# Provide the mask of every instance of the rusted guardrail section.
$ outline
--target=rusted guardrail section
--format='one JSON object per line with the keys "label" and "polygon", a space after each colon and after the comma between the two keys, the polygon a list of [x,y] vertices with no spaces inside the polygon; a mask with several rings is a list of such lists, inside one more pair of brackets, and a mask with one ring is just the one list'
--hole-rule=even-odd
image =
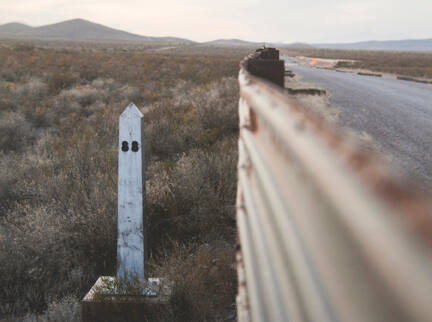
{"label": "rusted guardrail section", "polygon": [[247,57],[242,63],[239,78],[241,99],[239,103],[240,127],[238,175],[237,216],[240,249],[237,255],[239,286],[237,304],[239,321],[432,321],[432,226],[430,205],[415,195],[401,188],[389,178],[373,158],[344,141],[343,137],[304,109],[295,99],[285,95],[282,89],[252,75],[248,69],[256,56]]}

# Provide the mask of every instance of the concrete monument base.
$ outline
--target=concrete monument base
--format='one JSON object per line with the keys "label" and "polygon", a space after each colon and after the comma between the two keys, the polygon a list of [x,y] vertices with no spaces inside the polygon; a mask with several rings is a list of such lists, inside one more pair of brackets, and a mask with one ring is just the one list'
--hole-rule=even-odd
{"label": "concrete monument base", "polygon": [[157,318],[168,304],[172,293],[172,283],[164,279],[149,278],[147,282],[143,283],[137,287],[125,287],[114,277],[102,276],[97,281],[81,302],[81,313],[83,322],[98,322],[131,321],[151,321]]}

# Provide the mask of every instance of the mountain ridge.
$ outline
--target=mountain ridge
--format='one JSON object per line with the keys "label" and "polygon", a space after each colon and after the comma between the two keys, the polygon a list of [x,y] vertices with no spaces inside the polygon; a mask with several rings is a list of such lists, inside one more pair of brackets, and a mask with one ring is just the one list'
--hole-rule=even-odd
{"label": "mountain ridge", "polygon": [[377,40],[366,41],[347,43],[330,43],[312,44],[313,47],[318,48],[341,49],[364,50],[379,50],[402,51],[432,51],[432,38],[428,38],[424,39],[414,39],[392,40],[385,40],[381,41]]}
{"label": "mountain ridge", "polygon": [[152,37],[139,35],[117,29],[112,28],[80,18],[77,18],[56,23],[37,27],[32,27],[18,23],[12,23],[0,25],[0,35],[16,38],[31,39],[56,39],[63,40],[86,41],[115,41],[138,42],[164,42],[187,43],[194,43],[193,41],[186,39],[174,37]]}
{"label": "mountain ridge", "polygon": [[0,24],[1,32],[6,33],[14,34],[29,30],[33,29],[32,28],[32,27],[22,23],[16,22],[12,22],[1,25]]}
{"label": "mountain ridge", "polygon": [[201,43],[202,45],[219,46],[262,46],[263,42],[255,42],[247,41],[239,39],[231,38],[225,38],[221,39],[218,39],[206,42]]}
{"label": "mountain ridge", "polygon": [[34,27],[18,22],[13,22],[0,25],[0,38],[36,39],[80,41],[94,41],[152,43],[196,44],[206,46],[215,46],[260,47],[264,44],[284,48],[318,48],[341,49],[364,50],[416,51],[422,51],[427,52],[432,51],[432,39],[408,39],[402,40],[366,41],[346,43],[324,43],[310,44],[306,43],[258,42],[248,41],[232,38],[218,39],[205,42],[195,42],[188,39],[175,37],[153,37],[135,34],[96,23],[81,18],[77,18],[52,24]]}

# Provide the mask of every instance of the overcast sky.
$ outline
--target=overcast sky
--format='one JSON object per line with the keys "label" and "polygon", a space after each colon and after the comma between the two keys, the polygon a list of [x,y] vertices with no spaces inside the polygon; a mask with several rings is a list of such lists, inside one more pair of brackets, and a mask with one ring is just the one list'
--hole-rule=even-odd
{"label": "overcast sky", "polygon": [[239,38],[252,41],[313,42],[347,42],[377,39],[375,40],[418,38],[432,38],[432,0],[150,0],[4,0],[0,0],[0,24],[14,21],[18,21],[34,26],[38,26],[75,18],[82,18],[116,28],[147,36],[177,36],[199,41],[206,41],[221,38]]}

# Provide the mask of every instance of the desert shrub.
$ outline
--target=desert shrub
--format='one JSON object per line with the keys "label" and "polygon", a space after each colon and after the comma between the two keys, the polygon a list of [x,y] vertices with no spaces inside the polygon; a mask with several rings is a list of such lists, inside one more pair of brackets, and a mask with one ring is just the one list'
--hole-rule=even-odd
{"label": "desert shrub", "polygon": [[61,321],[74,322],[81,322],[80,309],[80,304],[78,299],[71,296],[67,296],[59,301],[54,301],[49,304],[47,310],[44,314],[40,315],[33,314],[25,316],[20,322],[57,322]]}
{"label": "desert shrub", "polygon": [[[58,156],[39,170],[37,164],[30,175],[22,178],[30,194],[39,203],[22,202],[7,214],[2,223],[9,228],[2,233],[4,240],[0,247],[0,258],[8,258],[8,262],[0,267],[0,300],[3,304],[2,310],[13,312],[30,311],[40,312],[52,299],[69,294],[80,294],[101,271],[111,275],[115,267],[116,237],[115,202],[113,193],[110,195],[110,178],[103,168],[105,163],[95,153],[96,149],[88,140],[89,135],[82,137],[73,137],[64,145],[58,145],[51,140],[45,143],[46,147]],[[33,183],[35,179],[43,177],[45,171],[44,187]],[[57,157],[62,155],[71,162],[65,162]],[[60,159],[63,166],[58,169]],[[103,190],[98,186],[106,186]]]}
{"label": "desert shrub", "polygon": [[237,104],[238,100],[238,87],[235,78],[226,78],[206,85],[197,86],[186,83],[179,84],[173,91],[175,95],[171,99],[162,101],[150,107],[145,117],[146,125],[147,150],[149,155],[161,158],[173,157],[192,148],[208,148],[224,137],[235,135],[238,130]]}
{"label": "desert shrub", "polygon": [[[62,90],[58,95],[52,96],[46,100],[44,108],[42,109],[46,118],[53,120],[57,118],[70,118],[71,115],[75,115],[78,119],[82,117],[87,118],[95,112],[105,108],[107,103],[109,100],[109,93],[107,89],[98,89],[88,85],[84,86],[76,86],[70,89]],[[37,115],[37,110],[32,112],[32,114]]]}
{"label": "desert shrub", "polygon": [[13,100],[6,97],[2,97],[4,98],[0,98],[0,113],[2,112],[6,112],[15,110],[17,107],[17,105]]}
{"label": "desert shrub", "polygon": [[[7,212],[13,205],[16,201],[20,199],[20,195],[18,191],[16,186],[17,180],[20,176],[20,172],[17,168],[18,157],[11,153],[5,154],[0,152],[0,217],[4,216]],[[13,168],[16,171],[12,171]]]}
{"label": "desert shrub", "polygon": [[201,124],[202,128],[198,137],[199,143],[201,145],[211,145],[224,136],[236,134],[238,130],[238,115],[237,111],[238,99],[238,88],[236,80],[232,78],[230,79],[223,79],[216,84],[211,84],[206,88],[200,89],[197,93],[192,93],[191,98],[195,100],[194,105],[197,106],[201,106],[197,110],[199,118],[199,124]]}
{"label": "desert shrub", "polygon": [[223,241],[216,240],[208,244],[192,244],[188,245],[174,244],[169,254],[164,254],[159,264],[152,268],[157,276],[165,276],[174,283],[173,295],[170,304],[170,310],[166,312],[161,312],[161,321],[224,321],[231,316],[235,316],[235,306],[233,306],[233,299],[236,293],[236,276],[234,262],[235,251],[232,245]]}
{"label": "desert shrub", "polygon": [[[12,312],[19,312],[23,310],[32,311],[39,311],[47,303],[58,294],[63,294],[69,290],[71,282],[75,287],[83,282],[79,280],[73,280],[70,275],[76,264],[72,260],[74,254],[68,254],[74,248],[66,247],[68,242],[61,225],[61,218],[55,216],[53,210],[41,207],[37,209],[22,206],[8,215],[9,228],[0,247],[1,257],[10,259],[0,268],[1,274],[1,283],[3,287],[1,293],[2,304],[9,307]],[[56,254],[56,256],[48,256],[48,254]],[[17,304],[16,298],[20,299]]]}
{"label": "desert shrub", "polygon": [[153,133],[159,135],[150,135],[152,136],[145,135],[148,139],[146,143],[147,155],[152,156],[158,156],[163,159],[174,155],[182,151],[185,147],[185,142],[184,138],[176,133],[178,131],[174,123],[167,119],[163,118],[158,118],[151,122],[145,129],[145,134]]}
{"label": "desert shrub", "polygon": [[13,48],[17,51],[32,51],[36,48],[33,45],[29,44],[21,43],[23,44],[18,44]]}
{"label": "desert shrub", "polygon": [[50,96],[49,100],[47,101],[47,105],[49,109],[49,113],[62,119],[65,118],[70,118],[70,116],[74,114],[78,114],[82,109],[82,107],[76,99],[73,96],[65,94],[65,92],[62,92],[54,96]]}
{"label": "desert shrub", "polygon": [[44,128],[49,127],[53,120],[53,116],[52,115],[47,108],[37,106],[33,110],[32,112],[30,109],[26,109],[24,112],[25,117],[27,121],[31,122],[32,126],[36,128]]}
{"label": "desert shrub", "polygon": [[120,85],[112,78],[105,79],[101,78],[98,78],[93,80],[91,85],[95,88],[100,89],[106,89],[111,92],[120,87]]}
{"label": "desert shrub", "polygon": [[60,92],[62,90],[70,87],[78,81],[80,79],[75,75],[70,73],[62,72],[57,72],[59,73],[54,73],[50,78],[48,84],[50,93],[53,94]]}
{"label": "desert shrub", "polygon": [[0,80],[0,115],[4,112],[9,112],[15,110],[18,106],[18,102],[14,99],[13,94],[16,88],[16,84],[12,82],[8,82],[6,81]]}
{"label": "desert shrub", "polygon": [[60,94],[65,97],[70,101],[74,101],[81,105],[83,108],[87,107],[95,102],[99,99],[104,101],[108,95],[107,91],[103,90],[99,90],[91,87],[92,86],[86,86],[84,87],[76,87],[72,89],[62,91]]}
{"label": "desert shrub", "polygon": [[144,97],[144,91],[132,86],[127,85],[118,89],[116,94],[118,95],[120,101],[127,102],[137,102],[142,102]]}
{"label": "desert shrub", "polygon": [[0,217],[4,215],[7,211],[18,198],[18,194],[16,192],[14,188],[14,182],[13,178],[6,177],[2,177],[0,180]]}
{"label": "desert shrub", "polygon": [[19,80],[19,75],[15,74],[11,68],[5,68],[5,69],[1,71],[1,75],[4,80],[8,82],[15,82]]}
{"label": "desert shrub", "polygon": [[164,167],[164,163],[157,163],[149,169],[150,175],[148,186],[149,231],[152,249],[157,250],[157,245],[163,244],[167,240],[172,239],[184,242],[188,242],[200,240],[205,241],[216,239],[223,239],[233,241],[235,228],[234,211],[235,185],[235,173],[237,157],[234,147],[236,142],[232,141],[220,145],[219,153],[196,150],[192,150],[187,154],[183,154],[171,169]]}
{"label": "desert shrub", "polygon": [[97,70],[97,66],[92,62],[90,63],[84,64],[80,66],[79,71],[80,78],[88,82],[90,82],[97,78],[99,75],[99,71]]}
{"label": "desert shrub", "polygon": [[32,104],[37,103],[47,96],[48,92],[48,86],[45,82],[38,78],[32,78],[22,84],[19,84],[16,89],[14,94],[19,100],[22,105],[27,103]]}
{"label": "desert shrub", "polygon": [[4,99],[8,101],[9,110],[19,110],[24,115],[26,120],[30,123],[32,127],[38,128],[47,127],[52,122],[47,118],[48,111],[44,108],[41,105],[48,94],[48,87],[44,81],[39,78],[34,78],[32,77],[28,79],[24,79],[21,83],[16,84],[14,83],[7,83],[3,86],[9,91],[3,95]]}
{"label": "desert shrub", "polygon": [[36,137],[35,131],[31,124],[20,114],[13,112],[9,112],[11,113],[3,114],[0,120],[0,151],[6,152],[11,151],[22,151],[29,145],[33,142]]}

